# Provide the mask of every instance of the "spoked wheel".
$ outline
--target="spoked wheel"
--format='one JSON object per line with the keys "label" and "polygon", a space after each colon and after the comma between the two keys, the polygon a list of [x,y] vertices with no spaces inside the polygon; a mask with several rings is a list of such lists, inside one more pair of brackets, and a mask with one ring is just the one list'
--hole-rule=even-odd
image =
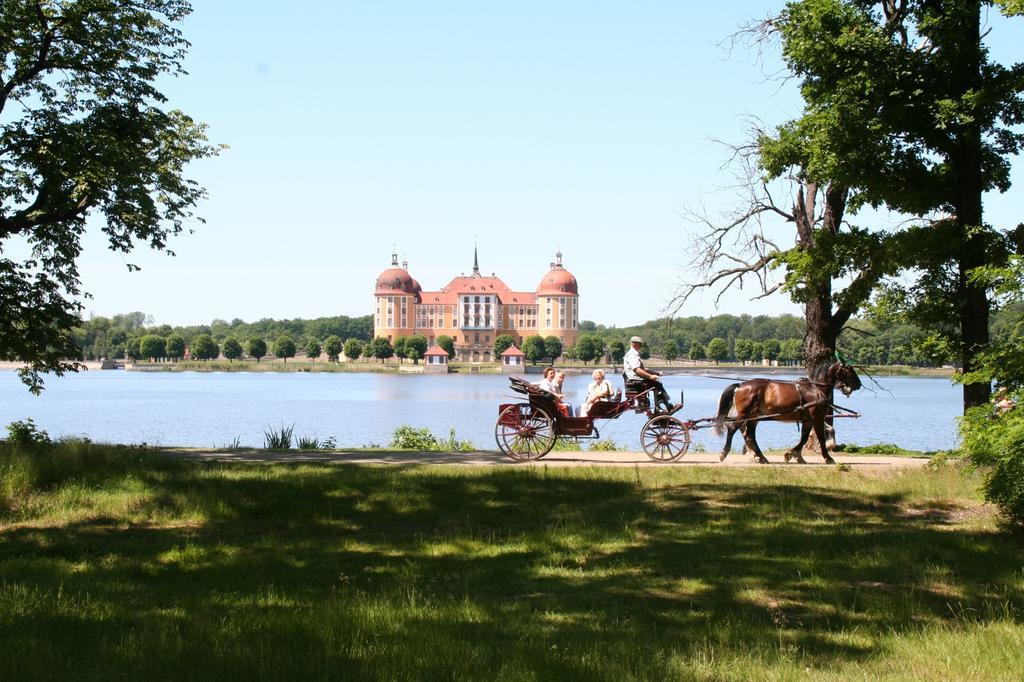
{"label": "spoked wheel", "polygon": [[690,432],[688,426],[672,416],[666,415],[661,415],[652,418],[644,426],[641,433],[641,443],[646,453],[652,460],[660,462],[672,462],[683,456],[687,451],[691,442]]}
{"label": "spoked wheel", "polygon": [[496,442],[500,450],[512,459],[519,461],[528,461],[540,459],[550,451],[555,443],[554,423],[550,415],[544,410],[524,403],[510,406],[500,413],[495,429]]}

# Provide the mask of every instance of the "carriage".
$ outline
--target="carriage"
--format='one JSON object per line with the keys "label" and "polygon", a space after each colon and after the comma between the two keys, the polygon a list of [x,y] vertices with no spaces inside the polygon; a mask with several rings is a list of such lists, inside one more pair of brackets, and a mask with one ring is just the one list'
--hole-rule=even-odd
{"label": "carriage", "polygon": [[628,391],[622,397],[618,391],[610,400],[595,402],[584,418],[563,414],[553,394],[518,377],[510,377],[511,389],[525,398],[522,402],[501,404],[495,428],[495,436],[499,450],[516,461],[537,460],[550,452],[559,438],[579,440],[601,438],[596,421],[616,419],[627,412],[646,415],[647,419],[641,431],[641,443],[646,454],[655,462],[673,462],[682,457],[690,446],[693,422],[683,421],[670,414],[653,410],[653,389],[637,392]]}
{"label": "carriage", "polygon": [[734,432],[742,432],[745,446],[759,463],[768,463],[756,442],[755,433],[759,421],[797,422],[801,429],[800,442],[785,454],[785,461],[804,463],[801,451],[813,430],[824,462],[835,463],[826,449],[825,424],[838,417],[860,417],[858,412],[834,404],[831,397],[833,388],[848,396],[861,387],[861,381],[854,368],[837,355],[836,361],[818,367],[811,377],[794,380],[752,379],[731,385],[722,393],[717,416],[683,421],[669,413],[653,410],[653,388],[638,392],[627,391],[620,400],[618,391],[611,400],[594,403],[586,417],[574,417],[563,413],[555,395],[518,377],[510,377],[511,389],[527,398],[524,402],[501,404],[495,430],[496,441],[500,450],[516,461],[538,460],[553,448],[558,438],[575,439],[600,439],[596,421],[602,419],[615,419],[627,412],[643,414],[648,418],[641,431],[641,444],[647,455],[656,462],[672,462],[681,458],[690,446],[692,431],[714,425],[716,432],[727,431],[726,441],[719,459],[724,460],[730,449]]}

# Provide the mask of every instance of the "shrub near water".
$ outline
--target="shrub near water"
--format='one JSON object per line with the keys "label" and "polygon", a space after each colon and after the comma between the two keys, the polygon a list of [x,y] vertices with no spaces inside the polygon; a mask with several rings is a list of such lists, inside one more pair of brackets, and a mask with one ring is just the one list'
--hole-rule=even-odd
{"label": "shrub near water", "polygon": [[441,439],[434,435],[426,427],[418,429],[407,425],[401,425],[394,431],[389,447],[397,449],[427,451],[441,451],[450,452],[473,451],[473,444],[469,441],[457,441],[455,429],[451,427],[448,439]]}
{"label": "shrub near water", "polygon": [[986,498],[998,506],[1006,519],[1013,525],[1024,527],[1024,417],[1023,408],[1019,405],[1004,414],[994,414],[992,406],[984,405],[972,409],[962,418],[961,429],[964,450],[973,463],[986,469],[983,490]]}

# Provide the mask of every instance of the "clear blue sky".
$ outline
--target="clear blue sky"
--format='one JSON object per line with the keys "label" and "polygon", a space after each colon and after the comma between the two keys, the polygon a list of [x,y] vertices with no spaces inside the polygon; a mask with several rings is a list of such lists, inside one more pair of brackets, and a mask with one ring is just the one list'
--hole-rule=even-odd
{"label": "clear blue sky", "polygon": [[[191,174],[209,189],[210,198],[199,207],[208,223],[169,244],[177,258],[141,251],[127,258],[107,251],[97,229],[90,232],[81,264],[89,311],[99,316],[142,309],[161,323],[184,324],[239,317],[245,319],[369,314],[375,277],[388,265],[393,243],[425,289],[436,289],[471,266],[475,240],[484,273],[494,272],[515,289],[535,289],[558,246],[581,287],[581,318],[607,324],[630,325],[659,315],[688,258],[690,224],[679,215],[684,207],[702,202],[712,210],[729,206],[731,175],[720,170],[727,153],[712,140],[743,141],[751,114],[773,125],[801,111],[795,85],[765,78],[782,67],[775,52],[766,54],[762,65],[742,46],[729,52],[719,44],[741,25],[777,11],[782,2],[446,2],[310,2],[300,7],[282,2],[219,0],[199,3],[182,29],[192,45],[186,65],[190,75],[163,84],[172,105],[209,124],[211,140],[231,146],[220,157],[194,165]],[[798,311],[783,297],[751,302],[751,290],[726,298],[718,312],[761,314]],[[1009,26],[993,13],[995,57],[1022,61],[1021,20]],[[1024,219],[1009,196],[988,202],[988,219],[997,224]],[[715,314],[710,296],[686,306],[682,314]],[[127,273],[124,262],[140,263],[142,272]],[[628,273],[637,268],[650,274],[638,279]],[[1019,162],[1014,179],[1024,182]]]}

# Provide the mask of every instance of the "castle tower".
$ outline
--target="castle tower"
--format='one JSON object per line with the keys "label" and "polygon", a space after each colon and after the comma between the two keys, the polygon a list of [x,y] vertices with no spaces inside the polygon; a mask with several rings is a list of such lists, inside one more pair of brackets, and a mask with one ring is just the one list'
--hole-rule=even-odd
{"label": "castle tower", "polygon": [[541,281],[536,290],[537,314],[537,334],[543,337],[554,336],[560,339],[564,349],[575,345],[579,335],[578,301],[579,297],[577,279],[562,265],[562,254],[560,250],[555,253],[555,259],[550,265],[550,270]]}
{"label": "castle tower", "polygon": [[375,287],[374,328],[374,336],[387,338],[393,343],[399,336],[410,336],[414,333],[415,317],[415,305],[419,300],[421,288],[419,284],[407,271],[407,262],[399,266],[397,251],[393,251],[391,261],[391,266],[378,276]]}

